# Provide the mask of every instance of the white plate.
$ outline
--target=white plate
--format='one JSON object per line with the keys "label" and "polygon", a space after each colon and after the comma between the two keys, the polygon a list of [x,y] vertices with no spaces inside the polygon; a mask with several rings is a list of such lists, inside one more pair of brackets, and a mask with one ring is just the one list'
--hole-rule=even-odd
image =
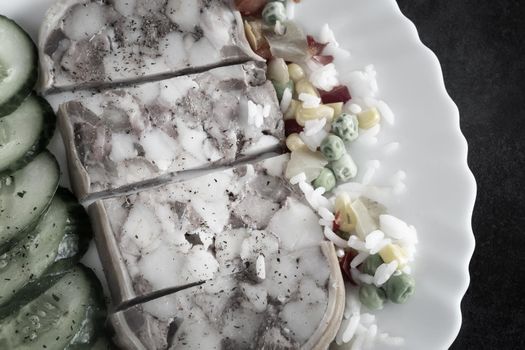
{"label": "white plate", "polygon": [[[351,149],[362,166],[365,160],[380,159],[383,165],[375,181],[384,183],[389,175],[401,169],[407,172],[407,192],[390,203],[389,211],[417,227],[420,240],[415,268],[417,294],[404,306],[389,305],[378,314],[378,324],[381,330],[406,339],[405,349],[447,349],[458,333],[461,323],[460,303],[469,283],[468,265],[474,248],[474,240],[471,228],[471,217],[476,191],[475,181],[467,165],[467,145],[459,127],[459,114],[457,108],[445,90],[440,64],[434,54],[421,43],[414,25],[403,16],[394,0],[365,1],[361,0],[308,0],[297,7],[297,19],[314,35],[323,23],[329,23],[342,47],[349,49],[353,55],[351,60],[338,67],[341,73],[348,70],[361,69],[368,64],[374,64],[378,73],[380,95],[394,111],[397,119],[394,127],[383,127],[376,146]],[[18,0],[0,4],[0,12],[16,20],[35,37],[45,10],[53,0]],[[400,142],[401,148],[392,156],[385,156],[381,147],[392,140]],[[57,154],[64,154],[54,145]]]}

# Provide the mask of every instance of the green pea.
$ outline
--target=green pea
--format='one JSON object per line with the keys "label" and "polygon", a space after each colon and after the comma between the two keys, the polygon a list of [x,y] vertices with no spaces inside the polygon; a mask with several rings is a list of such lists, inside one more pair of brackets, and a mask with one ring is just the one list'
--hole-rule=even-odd
{"label": "green pea", "polygon": [[389,300],[395,303],[401,304],[406,302],[414,293],[415,289],[415,281],[413,277],[409,275],[405,274],[401,274],[396,276],[392,276],[386,283],[384,287]]}
{"label": "green pea", "polygon": [[373,285],[362,284],[359,291],[359,296],[361,303],[371,310],[377,310],[383,308],[384,301],[386,298],[384,291],[377,287]]}
{"label": "green pea", "polygon": [[276,81],[272,81],[274,87],[276,91],[277,96],[279,101],[281,101],[285,90],[288,88],[289,88],[291,93],[293,93],[294,89],[294,84],[293,80],[291,80],[286,83],[280,83]]}
{"label": "green pea", "polygon": [[345,182],[353,178],[357,175],[357,167],[350,155],[346,153],[338,160],[331,162],[329,166],[335,174],[337,180]]}
{"label": "green pea", "polygon": [[275,25],[277,21],[284,22],[286,19],[286,10],[285,6],[282,2],[278,1],[274,1],[266,4],[263,10],[262,15],[264,22],[270,25]]}
{"label": "green pea", "polygon": [[325,167],[321,171],[320,175],[314,180],[313,185],[316,188],[322,187],[328,192],[332,190],[335,187],[336,183],[336,179],[334,173],[329,169]]}
{"label": "green pea", "polygon": [[345,142],[349,142],[353,141],[358,138],[359,134],[359,126],[358,119],[356,116],[343,113],[339,118],[334,121],[332,127],[332,131],[337,135]]}
{"label": "green pea", "polygon": [[363,273],[368,274],[373,276],[375,273],[378,267],[384,263],[382,259],[379,254],[375,254],[368,257],[363,263],[361,267],[362,274]]}
{"label": "green pea", "polygon": [[338,160],[346,153],[346,149],[343,140],[339,137],[335,135],[330,134],[323,140],[320,146],[320,150],[327,160],[334,161]]}

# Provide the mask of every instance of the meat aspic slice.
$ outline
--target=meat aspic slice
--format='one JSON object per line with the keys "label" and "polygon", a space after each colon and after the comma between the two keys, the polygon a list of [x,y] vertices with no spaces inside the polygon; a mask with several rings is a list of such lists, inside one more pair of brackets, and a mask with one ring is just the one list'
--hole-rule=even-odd
{"label": "meat aspic slice", "polygon": [[59,127],[65,143],[71,180],[75,194],[79,199],[98,192],[110,192],[118,188],[174,172],[204,168],[219,164],[229,164],[245,157],[259,154],[279,148],[284,138],[284,124],[274,89],[265,77],[265,64],[260,62],[250,62],[245,64],[217,68],[206,72],[155,82],[98,91],[69,92],[54,96],[55,105],[62,102],[59,108]]}
{"label": "meat aspic slice", "polygon": [[113,315],[112,319],[122,345],[135,349],[180,348],[195,349],[212,348],[223,349],[238,348],[255,349],[272,344],[280,348],[326,348],[335,335],[344,309],[344,285],[333,245],[324,241],[318,216],[288,184],[282,175],[289,156],[283,155],[251,165],[243,165],[183,182],[170,183],[158,188],[96,202],[89,209],[96,232],[98,248],[110,286],[114,304],[118,305],[163,289],[203,280],[209,281],[202,286],[145,303]]}
{"label": "meat aspic slice", "polygon": [[[331,259],[337,259],[332,244],[325,241],[318,246],[296,250],[291,253],[283,253],[266,258],[267,270],[274,269],[274,273],[266,277],[263,282],[247,275],[220,276],[203,285],[132,307],[110,315],[110,322],[117,333],[116,342],[125,349],[264,349],[312,349],[325,350],[334,339],[340,324],[344,307],[344,290],[340,289],[343,285],[329,267]],[[291,291],[290,297],[279,295],[274,288],[284,281],[283,287]]]}
{"label": "meat aspic slice", "polygon": [[58,0],[48,11],[40,32],[39,44],[41,72],[41,91],[70,90],[74,88],[96,87],[170,77],[202,71],[210,68],[260,59],[251,49],[245,36],[241,17],[230,0]]}

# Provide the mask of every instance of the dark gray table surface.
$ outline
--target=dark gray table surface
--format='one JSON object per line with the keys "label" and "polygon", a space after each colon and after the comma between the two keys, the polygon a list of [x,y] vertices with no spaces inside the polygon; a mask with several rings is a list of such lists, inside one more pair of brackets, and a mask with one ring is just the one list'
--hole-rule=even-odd
{"label": "dark gray table surface", "polygon": [[459,108],[461,115],[461,128],[469,143],[469,164],[478,182],[478,195],[473,218],[473,227],[476,239],[476,248],[470,267],[471,285],[462,303],[463,325],[460,334],[451,349],[525,349],[525,146],[525,1],[513,0],[398,0],[401,9],[416,25],[423,42],[435,52],[442,64],[447,89]]}

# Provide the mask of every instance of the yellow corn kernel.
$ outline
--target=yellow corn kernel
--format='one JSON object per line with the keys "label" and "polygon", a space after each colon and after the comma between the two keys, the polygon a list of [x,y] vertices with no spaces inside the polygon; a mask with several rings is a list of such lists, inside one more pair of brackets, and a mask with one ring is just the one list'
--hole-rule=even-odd
{"label": "yellow corn kernel", "polygon": [[287,137],[286,141],[286,145],[288,149],[292,152],[296,151],[306,146],[305,145],[298,133],[292,133]]}
{"label": "yellow corn kernel", "polygon": [[340,193],[336,198],[335,204],[335,208],[336,214],[340,215],[339,220],[339,228],[341,231],[349,233],[354,231],[357,223],[357,217],[353,209],[351,204],[351,200],[350,196],[346,193]]}
{"label": "yellow corn kernel", "polygon": [[298,96],[302,93],[310,94],[311,95],[315,96],[319,96],[318,92],[312,84],[306,79],[301,79],[295,83],[295,87],[296,95]]}
{"label": "yellow corn kernel", "polygon": [[375,126],[379,123],[381,119],[379,111],[374,107],[360,113],[357,115],[359,123],[359,128],[364,129],[369,129]]}
{"label": "yellow corn kernel", "polygon": [[407,264],[407,260],[406,255],[400,246],[393,244],[387,244],[379,253],[379,254],[385,263],[390,263],[394,260],[398,262],[398,267],[403,268]]}
{"label": "yellow corn kernel", "polygon": [[343,102],[340,102],[336,103],[327,104],[325,105],[334,109],[334,114],[335,118],[333,119],[337,119],[342,113],[343,108],[344,104]]}
{"label": "yellow corn kernel", "polygon": [[298,108],[301,104],[301,102],[297,100],[292,100],[288,109],[284,114],[284,120],[288,120],[295,119],[296,113]]}
{"label": "yellow corn kernel", "polygon": [[293,63],[288,65],[288,69],[290,77],[294,82],[297,82],[305,78],[305,73],[302,67],[295,63]]}
{"label": "yellow corn kernel", "polygon": [[321,105],[315,108],[303,108],[300,103],[296,111],[296,120],[299,125],[305,126],[306,121],[324,118],[327,120],[327,123],[331,123],[334,117],[334,109],[325,105]]}

